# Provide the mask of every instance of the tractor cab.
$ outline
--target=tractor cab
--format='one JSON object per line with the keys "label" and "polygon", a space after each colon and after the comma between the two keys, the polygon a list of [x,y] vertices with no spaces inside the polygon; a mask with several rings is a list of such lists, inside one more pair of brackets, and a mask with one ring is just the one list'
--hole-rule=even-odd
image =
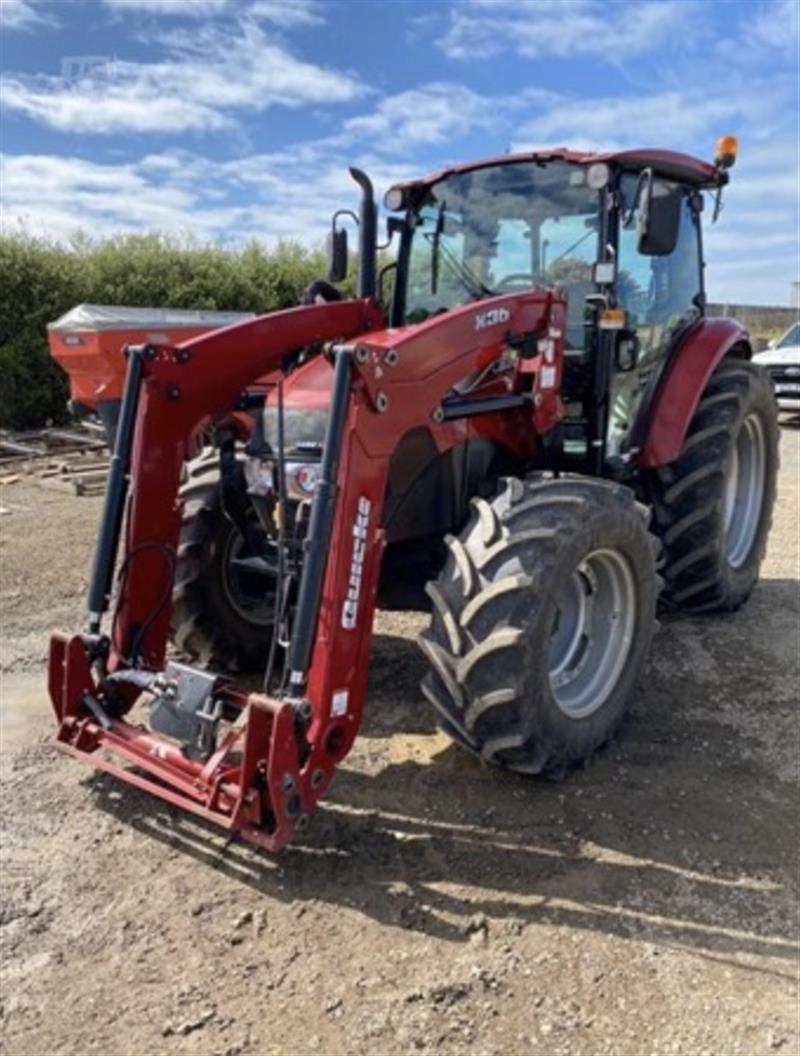
{"label": "tractor cab", "polygon": [[[737,149],[730,136],[718,144],[715,165],[673,152],[645,150],[593,155],[565,150],[509,155],[444,169],[423,179],[395,185],[385,195],[389,236],[400,235],[393,268],[395,279],[388,314],[392,327],[414,325],[472,302],[532,288],[559,288],[567,293],[563,440],[565,456],[579,469],[619,476],[639,449],[647,400],[680,336],[705,313],[700,215],[704,188],[720,192]],[[331,276],[343,278],[342,232],[335,224],[332,243],[340,251]],[[362,244],[371,234],[362,219]]]}

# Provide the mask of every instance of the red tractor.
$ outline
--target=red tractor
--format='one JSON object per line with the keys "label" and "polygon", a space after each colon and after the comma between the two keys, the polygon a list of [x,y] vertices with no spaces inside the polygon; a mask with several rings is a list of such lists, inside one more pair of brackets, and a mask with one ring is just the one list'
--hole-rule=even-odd
{"label": "red tractor", "polygon": [[[329,282],[315,282],[302,306],[243,321],[181,341],[150,339],[129,345],[113,453],[83,633],[52,637],[49,677],[60,748],[273,850],[303,825],[357,736],[364,699],[375,605],[431,609],[421,644],[430,668],[421,688],[449,736],[491,764],[529,774],[558,774],[586,759],[613,735],[634,695],[656,625],[656,602],[695,613],[733,611],[746,600],[758,579],[775,495],[778,432],[775,400],[766,374],[752,363],[748,334],[735,320],[706,318],[701,233],[704,191],[719,199],[735,156],[735,141],[725,139],[714,163],[653,149],[595,155],[560,150],[512,155],[455,166],[387,191],[388,235],[398,243],[394,262],[377,272],[377,209],[368,177],[351,169],[361,188],[357,297],[345,300]],[[336,214],[331,238],[332,282],[345,275],[348,245]],[[236,685],[229,672],[257,667],[264,673],[256,693]],[[170,627],[178,658],[166,658]]]}

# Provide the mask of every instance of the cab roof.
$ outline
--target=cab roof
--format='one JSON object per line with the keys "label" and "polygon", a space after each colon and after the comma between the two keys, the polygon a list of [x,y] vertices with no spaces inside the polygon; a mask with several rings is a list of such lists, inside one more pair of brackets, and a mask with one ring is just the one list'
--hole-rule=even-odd
{"label": "cab roof", "polygon": [[696,186],[715,185],[725,180],[725,173],[710,163],[686,154],[658,149],[644,148],[622,151],[598,153],[574,151],[564,147],[507,154],[447,166],[421,179],[404,181],[397,186],[427,186],[453,174],[502,165],[528,161],[543,162],[558,160],[579,164],[590,164],[596,162],[605,162],[618,165],[625,169],[637,171],[650,167],[659,175]]}

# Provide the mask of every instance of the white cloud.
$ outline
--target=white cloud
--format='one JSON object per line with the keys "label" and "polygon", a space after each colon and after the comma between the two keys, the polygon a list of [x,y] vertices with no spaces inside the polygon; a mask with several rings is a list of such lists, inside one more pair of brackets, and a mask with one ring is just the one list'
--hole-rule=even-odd
{"label": "white cloud", "polygon": [[418,145],[433,145],[454,141],[474,130],[490,128],[497,112],[496,101],[489,97],[479,95],[462,85],[449,83],[434,83],[398,93],[381,100],[373,112],[349,119],[344,125],[345,136],[375,141],[383,150],[402,151]]}
{"label": "white cloud", "polygon": [[[101,164],[74,157],[47,155],[0,155],[0,181],[3,187],[2,231],[11,232],[21,224],[33,234],[66,241],[80,229],[99,239],[123,232],[156,232],[236,245],[254,237],[271,244],[280,239],[294,239],[311,246],[322,245],[333,211],[343,206],[354,206],[359,192],[349,176],[344,159],[311,146],[306,151],[265,154],[222,163],[185,152],[146,155],[134,163]],[[368,154],[357,154],[346,161],[364,166],[374,178],[378,194],[406,173]]]}
{"label": "white cloud", "polygon": [[204,18],[220,14],[231,9],[231,0],[102,0],[104,6],[121,13],[144,13],[156,16],[172,16]]}
{"label": "white cloud", "polygon": [[439,45],[450,58],[473,61],[495,57],[505,52],[515,52],[531,60],[551,56],[573,58],[590,55],[614,63],[621,59],[674,47],[686,48],[693,38],[686,33],[688,26],[694,27],[694,40],[702,23],[702,7],[693,0],[650,0],[646,3],[604,3],[599,0],[461,0],[450,8],[449,25]]}
{"label": "white cloud", "polygon": [[794,58],[795,66],[797,65],[798,43],[800,36],[800,4],[795,0],[768,0],[759,5],[744,23],[742,29],[742,38],[749,48],[760,46],[767,52],[783,53]]}
{"label": "white cloud", "polygon": [[741,144],[739,160],[732,171],[730,184],[723,192],[724,207],[716,224],[711,224],[711,211],[706,211],[704,242],[708,262],[707,277],[708,292],[711,300],[756,303],[788,304],[790,282],[800,280],[800,150],[796,139],[775,139],[762,144],[746,140]]}
{"label": "white cloud", "polygon": [[364,90],[351,75],[300,60],[265,34],[255,23],[244,23],[234,29],[207,26],[192,32],[161,35],[169,56],[163,60],[149,63],[115,61],[70,83],[59,77],[7,77],[2,84],[2,102],[7,108],[60,131],[98,133],[186,131],[216,130],[233,123],[232,111],[262,111],[273,105],[296,107],[311,103],[334,103],[352,100]]}
{"label": "white cloud", "polygon": [[156,179],[144,164],[102,165],[76,158],[45,155],[0,156],[0,176],[3,186],[3,228],[8,231],[21,222],[33,233],[66,240],[80,228],[96,237],[105,237],[121,231],[156,231],[175,234],[193,233],[203,238],[215,238],[237,219],[242,210],[209,206],[203,199],[202,190]]}
{"label": "white cloud", "polygon": [[710,153],[717,134],[738,128],[744,122],[769,116],[773,100],[772,93],[765,95],[753,87],[747,94],[718,89],[672,90],[646,95],[564,100],[558,105],[542,111],[519,128],[516,141],[518,149],[559,144],[577,148],[602,150],[622,147],[659,146],[671,149],[686,149],[705,140],[705,153]]}
{"label": "white cloud", "polygon": [[323,5],[317,0],[256,0],[253,4],[243,12],[248,17],[266,21],[284,29],[323,23]]}
{"label": "white cloud", "polygon": [[[295,238],[317,245],[324,239],[334,209],[356,204],[358,192],[347,171],[351,163],[367,169],[379,194],[395,181],[439,166],[443,147],[477,130],[504,127],[508,132],[512,118],[535,103],[553,102],[553,95],[535,90],[512,96],[482,97],[461,85],[434,83],[386,97],[358,117],[345,121],[338,133],[274,150],[219,162],[184,151],[150,152],[131,163],[111,165],[74,158],[29,155],[6,157],[3,170],[4,222],[8,227],[21,218],[38,232],[65,239],[78,227],[99,235],[152,228],[173,233],[193,232],[210,239]],[[161,115],[165,128],[174,121],[199,123],[226,119],[220,104],[232,107],[240,97],[240,83],[217,86],[217,110],[203,109],[189,97],[173,93],[157,107],[146,106],[146,92],[132,113],[122,113],[120,122],[132,128],[142,114],[147,122]],[[130,95],[118,100],[108,86],[104,93],[106,109],[94,110],[77,89],[57,114],[50,99],[49,121],[73,128],[75,121],[109,120],[113,104],[130,103]],[[203,32],[190,34],[192,45],[201,54],[206,47]],[[164,103],[197,107],[197,111],[173,114]],[[171,45],[189,48],[190,42],[180,34],[170,35]]]}
{"label": "white cloud", "polygon": [[30,30],[47,26],[53,26],[57,24],[51,14],[44,14],[37,6],[37,0],[0,0],[0,28],[10,30]]}
{"label": "white cloud", "polygon": [[282,28],[292,28],[297,26],[316,24],[323,21],[321,3],[317,0],[254,0],[249,6],[242,0],[102,0],[103,5],[121,14],[141,14],[166,17],[207,18],[223,15],[231,15],[265,21]]}
{"label": "white cloud", "polygon": [[181,99],[174,94],[165,94],[159,98],[149,85],[138,80],[120,85],[104,85],[95,78],[88,78],[61,90],[54,88],[50,78],[39,88],[33,87],[30,82],[8,79],[2,82],[2,99],[4,106],[59,131],[89,133],[195,131],[205,131],[224,127],[231,122],[216,109]]}
{"label": "white cloud", "polygon": [[407,157],[409,152],[449,144],[455,144],[476,132],[483,132],[501,142],[504,148],[520,114],[529,113],[532,108],[560,105],[563,97],[553,92],[534,88],[507,95],[493,95],[479,94],[462,84],[451,82],[432,82],[385,97],[378,102],[372,111],[344,121],[341,133],[329,138],[326,142],[344,145],[360,141],[376,152]]}

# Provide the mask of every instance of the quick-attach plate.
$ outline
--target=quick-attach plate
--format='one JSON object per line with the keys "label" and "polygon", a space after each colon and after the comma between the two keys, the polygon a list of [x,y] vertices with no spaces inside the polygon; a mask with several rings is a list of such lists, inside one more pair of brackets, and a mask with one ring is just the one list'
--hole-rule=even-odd
{"label": "quick-attach plate", "polygon": [[222,714],[222,703],[215,698],[220,682],[219,676],[192,668],[176,662],[168,662],[163,675],[154,685],[156,695],[150,709],[150,726],[152,730],[178,741],[187,757],[206,760],[215,749],[217,723]]}

